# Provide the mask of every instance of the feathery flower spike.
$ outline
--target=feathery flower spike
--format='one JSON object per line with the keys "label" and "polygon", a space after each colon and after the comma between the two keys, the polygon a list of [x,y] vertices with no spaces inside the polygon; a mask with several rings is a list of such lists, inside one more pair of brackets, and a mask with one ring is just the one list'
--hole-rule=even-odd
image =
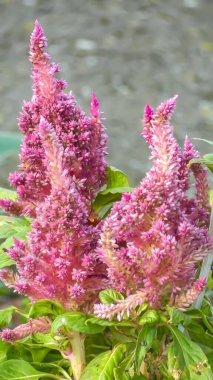
{"label": "feathery flower spike", "polygon": [[[98,251],[99,258],[107,265],[108,279],[108,287],[126,293],[127,297],[125,300],[119,300],[116,305],[95,305],[95,313],[100,317],[112,319],[116,314],[120,319],[125,312],[129,312],[141,303],[148,302],[152,308],[160,308],[164,302],[171,302],[177,297],[177,302],[185,304],[183,293],[188,295],[190,304],[193,295],[197,296],[200,288],[198,284],[186,293],[190,289],[196,273],[197,263],[202,260],[213,246],[213,242],[208,232],[209,216],[209,205],[207,195],[208,189],[207,172],[202,166],[189,168],[188,163],[193,158],[198,157],[198,153],[194,149],[187,138],[182,152],[173,135],[173,130],[170,121],[176,102],[177,96],[161,104],[155,112],[147,105],[145,109],[143,134],[150,147],[153,166],[137,188],[130,194],[123,194],[121,201],[115,203],[111,212],[104,222]],[[190,198],[186,193],[190,186],[189,177],[191,172],[194,173],[196,185],[196,195]]]}
{"label": "feathery flower spike", "polygon": [[27,323],[20,325],[14,329],[13,330],[9,329],[4,329],[0,334],[0,338],[4,341],[14,342],[17,340],[23,339],[25,337],[32,334],[39,333],[49,333],[50,331],[51,326],[51,322],[48,317],[40,317],[37,319],[30,319]]}
{"label": "feathery flower spike", "polygon": [[64,149],[51,125],[42,117],[39,128],[39,134],[45,153],[44,161],[51,187],[50,194],[37,207],[37,217],[32,223],[32,229],[28,236],[28,243],[15,239],[14,246],[8,251],[9,256],[16,261],[18,273],[14,275],[13,271],[9,270],[0,272],[0,277],[5,283],[18,292],[28,296],[33,300],[44,299],[51,299],[59,302],[69,309],[88,309],[90,303],[97,299],[97,294],[104,286],[104,274],[103,265],[98,261],[95,250],[100,232],[99,225],[95,227],[88,222],[90,210],[87,203],[87,199],[83,197],[77,185],[68,174],[64,161]]}
{"label": "feathery flower spike", "polygon": [[50,56],[46,53],[47,41],[42,28],[37,20],[31,37],[30,48],[30,60],[33,66],[33,96],[30,102],[25,102],[23,108],[19,121],[19,127],[24,135],[23,143],[21,147],[19,171],[10,175],[10,182],[12,186],[16,188],[18,195],[18,200],[14,202],[6,200],[0,200],[0,206],[7,211],[15,215],[26,214],[34,217],[36,214],[36,206],[46,198],[51,193],[51,186],[46,167],[44,148],[39,133],[39,126],[41,117],[45,118],[51,125],[63,149],[63,163],[69,177],[79,186],[82,196],[86,197],[88,205],[90,205],[95,195],[105,182],[106,178],[106,163],[105,159],[107,138],[100,114],[98,101],[94,93],[92,96],[91,111],[91,116],[87,117],[76,103],[74,96],[70,93],[65,93],[66,83],[61,79],[56,79],[55,76],[59,71],[59,65],[50,62]]}

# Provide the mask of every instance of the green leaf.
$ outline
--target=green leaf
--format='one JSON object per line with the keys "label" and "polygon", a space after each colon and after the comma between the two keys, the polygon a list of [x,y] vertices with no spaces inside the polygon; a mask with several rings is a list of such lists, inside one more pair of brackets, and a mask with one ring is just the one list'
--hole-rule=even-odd
{"label": "green leaf", "polygon": [[119,201],[121,198],[121,193],[111,194],[110,193],[108,194],[102,195],[104,194],[99,193],[96,198],[92,206],[100,218],[104,218],[106,215],[110,210],[114,202]]}
{"label": "green leaf", "polygon": [[191,320],[197,320],[201,319],[208,330],[212,333],[213,333],[213,328],[208,320],[208,318],[202,310],[194,309],[190,309],[184,314],[188,316],[189,316]]}
{"label": "green leaf", "polygon": [[7,356],[7,352],[9,349],[11,345],[9,343],[5,342],[4,342],[0,340],[0,362],[2,362],[6,360]]}
{"label": "green leaf", "polygon": [[97,324],[103,326],[114,326],[118,325],[119,322],[117,321],[113,321],[105,320],[100,318],[94,317],[93,317],[89,319],[88,318],[87,325],[90,323],[93,324]]}
{"label": "green leaf", "polygon": [[4,188],[0,187],[0,199],[7,199],[15,201],[17,198],[17,193],[14,191]]}
{"label": "green leaf", "polygon": [[136,347],[135,360],[135,367],[137,374],[138,372],[139,375],[140,371],[141,364],[146,354],[152,346],[154,340],[156,335],[157,329],[155,326],[150,325],[146,324],[148,325],[143,326],[138,336]]}
{"label": "green leaf", "polygon": [[193,340],[194,341],[198,343],[212,348],[213,346],[213,335],[207,333],[202,326],[200,322],[196,322],[195,319],[191,324],[187,326],[187,330],[190,336]]}
{"label": "green leaf", "polygon": [[47,355],[50,350],[50,349],[44,347],[41,347],[37,348],[30,348],[30,349],[32,356],[34,362],[38,362],[38,363],[42,362]]}
{"label": "green leaf", "polygon": [[101,333],[97,334],[87,334],[85,340],[85,349],[86,359],[86,363],[88,363],[92,360],[98,355],[103,352],[109,351],[111,347],[110,347],[108,342],[106,341],[105,336]]}
{"label": "green leaf", "polygon": [[115,346],[113,350],[112,351],[108,351],[101,354],[89,363],[84,372],[80,380],[89,380],[87,379],[96,380],[113,380],[114,376],[113,375],[114,369],[118,367],[123,357],[126,350],[126,346],[122,344],[118,344],[120,345]]}
{"label": "green leaf", "polygon": [[110,304],[114,304],[118,301],[116,300],[123,300],[124,298],[124,296],[120,293],[116,291],[111,289],[107,289],[100,292],[99,295],[100,301],[104,304],[108,305]]}
{"label": "green leaf", "polygon": [[14,261],[10,260],[3,250],[8,249],[14,245],[14,238],[24,240],[26,240],[27,233],[31,230],[31,225],[29,220],[25,218],[17,218],[0,215],[0,238],[5,240],[0,245],[0,267],[2,267],[9,266],[14,264]]}
{"label": "green leaf", "polygon": [[108,166],[107,169],[107,186],[103,191],[99,192],[93,204],[93,207],[100,218],[104,218],[109,211],[114,202],[119,201],[121,198],[121,194],[125,192],[130,192],[134,190],[129,185],[128,177],[122,172],[114,167]]}
{"label": "green leaf", "polygon": [[107,188],[105,189],[122,188],[129,188],[129,181],[127,175],[123,173],[123,172],[116,168],[111,166],[108,166],[107,169]]}
{"label": "green leaf", "polygon": [[100,376],[99,378],[100,373],[104,367],[111,354],[111,351],[107,351],[100,354],[91,361],[90,362],[86,367],[80,379],[81,380],[90,380],[88,379],[95,380],[100,380]]}
{"label": "green leaf", "polygon": [[114,375],[114,379],[117,380],[132,380],[132,379],[128,373],[126,371],[125,373],[123,369],[115,368],[113,373]]}
{"label": "green leaf", "polygon": [[3,252],[0,248],[0,269],[2,269],[2,268],[10,266],[15,264],[15,262],[11,259],[10,258],[7,253]]}
{"label": "green leaf", "polygon": [[54,333],[64,327],[82,333],[92,334],[96,334],[103,331],[105,328],[104,326],[92,324],[86,324],[89,320],[89,316],[83,313],[77,312],[70,312],[61,315],[57,317],[54,321],[52,325],[51,332]]}
{"label": "green leaf", "polygon": [[138,323],[140,325],[150,324],[154,324],[158,322],[159,320],[159,315],[157,311],[155,310],[149,310],[147,311],[139,318]]}
{"label": "green leaf", "polygon": [[179,323],[183,323],[184,325],[184,326],[189,324],[191,322],[191,318],[185,313],[173,307],[171,307],[167,306],[166,309],[168,313],[170,318],[170,322],[174,325],[178,325]]}
{"label": "green leaf", "polygon": [[13,312],[18,309],[17,308],[13,306],[11,306],[5,309],[1,310],[0,311],[0,328],[3,328],[9,324],[12,318]]}
{"label": "green leaf", "polygon": [[36,302],[30,307],[30,309],[28,314],[28,318],[37,318],[40,316],[57,316],[63,313],[64,313],[65,309],[58,303],[54,301],[48,300],[40,300]]}
{"label": "green leaf", "polygon": [[35,369],[27,362],[23,360],[19,360],[13,359],[2,363],[0,363],[0,380],[28,380],[32,379],[36,380],[41,378],[46,373],[40,372]]}
{"label": "green leaf", "polygon": [[208,362],[207,358],[201,348],[195,343],[191,341],[189,337],[180,331],[174,326],[170,325],[169,327],[172,333],[173,337],[173,342],[170,348],[168,355],[168,366],[170,374],[175,370],[179,371],[183,380],[201,380],[201,373],[202,375],[202,379],[211,380],[213,376],[210,366]]}

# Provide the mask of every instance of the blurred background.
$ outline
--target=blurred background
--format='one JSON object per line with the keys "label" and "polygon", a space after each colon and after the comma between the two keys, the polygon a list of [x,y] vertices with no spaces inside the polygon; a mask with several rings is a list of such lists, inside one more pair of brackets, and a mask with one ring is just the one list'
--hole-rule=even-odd
{"label": "blurred background", "polygon": [[[101,104],[109,137],[109,162],[127,173],[132,184],[138,183],[150,165],[148,158],[149,151],[140,136],[142,115],[144,106],[148,102],[155,106],[168,97],[179,94],[179,99],[173,121],[177,138],[182,144],[186,132],[191,138],[196,137],[212,140],[213,122],[213,30],[212,26],[213,12],[213,0],[61,0],[0,0],[0,186],[7,186],[8,173],[16,168],[18,162],[17,155],[20,139],[16,120],[22,107],[23,99],[29,100],[31,96],[31,68],[28,58],[29,37],[34,25],[34,21],[37,17],[44,29],[49,43],[49,52],[53,57],[53,61],[61,63],[61,75],[67,82],[83,109],[88,112],[90,104],[91,91],[95,90]],[[211,151],[211,147],[197,140],[193,141],[203,154]]]}

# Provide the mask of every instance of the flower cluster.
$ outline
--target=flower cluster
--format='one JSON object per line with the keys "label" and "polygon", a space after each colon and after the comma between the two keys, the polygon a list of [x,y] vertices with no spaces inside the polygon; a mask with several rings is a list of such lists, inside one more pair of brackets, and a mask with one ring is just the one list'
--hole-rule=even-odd
{"label": "flower cluster", "polygon": [[[174,304],[176,296],[179,296],[177,303],[181,307],[181,301],[186,304],[185,297],[179,297],[180,294],[190,288],[196,275],[197,263],[203,259],[212,247],[213,243],[208,233],[209,213],[207,171],[199,164],[194,164],[189,168],[189,160],[199,156],[186,137],[184,150],[182,152],[174,136],[170,120],[176,101],[176,96],[160,105],[155,113],[149,105],[146,106],[144,117],[144,129],[143,134],[150,147],[152,154],[153,166],[137,188],[130,194],[123,194],[121,201],[114,204],[112,211],[105,221],[103,227],[98,252],[101,261],[106,264],[108,276],[108,286],[125,293],[128,297],[114,305],[95,305],[95,313],[100,317],[112,319],[116,313],[120,319],[125,313],[146,301],[154,308],[160,308],[164,301]],[[194,173],[196,190],[195,195],[190,197],[188,193],[190,186],[190,171]],[[195,298],[195,289],[197,296],[203,287],[194,286],[190,292],[191,303]]]}
{"label": "flower cluster", "polygon": [[33,216],[32,229],[28,236],[27,242],[15,240],[13,248],[9,250],[8,255],[16,262],[17,274],[10,269],[4,269],[0,274],[1,279],[9,286],[20,293],[29,296],[31,300],[44,299],[50,299],[60,302],[69,309],[88,309],[91,300],[97,299],[98,291],[103,288],[104,278],[103,265],[99,262],[95,251],[100,233],[100,226],[98,222],[94,225],[90,219],[91,205],[96,193],[103,184],[106,176],[106,140],[105,131],[100,118],[99,106],[96,96],[92,95],[91,118],[87,118],[83,112],[76,105],[72,95],[66,95],[62,91],[65,86],[63,81],[53,78],[59,67],[49,63],[49,56],[45,53],[46,39],[40,25],[37,21],[32,35],[30,52],[33,65],[34,94],[31,102],[25,104],[19,125],[25,135],[21,150],[21,158],[20,173],[15,173],[10,176],[11,183],[17,188],[18,198],[17,202],[3,200],[0,204],[13,213],[23,213]]}
{"label": "flower cluster", "polygon": [[[24,134],[20,157],[20,171],[10,175],[10,182],[17,189],[18,201],[0,200],[0,205],[7,211],[16,215],[27,215],[34,218],[31,231],[27,236],[27,241],[15,240],[14,245],[7,254],[16,262],[17,273],[10,269],[3,269],[0,273],[0,278],[17,292],[29,296],[31,300],[48,299],[59,301],[66,309],[91,311],[100,290],[106,288],[112,288],[126,294],[127,298],[111,305],[95,304],[95,313],[102,318],[112,319],[117,313],[119,320],[126,313],[145,302],[154,308],[159,308],[166,303],[182,308],[186,307],[194,301],[205,285],[202,279],[194,283],[198,264],[213,246],[213,242],[208,233],[209,217],[208,183],[206,169],[200,164],[189,165],[190,160],[200,156],[186,137],[183,152],[174,137],[170,119],[176,103],[176,97],[161,104],[155,112],[148,104],[145,109],[143,135],[150,147],[152,153],[153,167],[132,193],[124,193],[121,200],[115,203],[110,213],[103,222],[93,219],[92,203],[96,195],[106,181],[106,137],[96,96],[92,94],[91,116],[87,117],[76,104],[73,95],[64,93],[65,82],[55,77],[59,66],[50,62],[50,57],[45,51],[47,43],[41,27],[37,21],[31,37],[30,58],[33,65],[33,99],[24,105],[18,125]],[[191,189],[190,177],[193,173],[195,189],[194,194],[188,194]]]}
{"label": "flower cluster", "polygon": [[95,194],[105,182],[106,170],[106,162],[104,158],[106,151],[106,137],[105,130],[100,117],[99,104],[95,94],[92,95],[91,108],[91,117],[87,117],[77,105],[74,96],[70,93],[65,93],[66,83],[61,79],[56,79],[55,76],[59,71],[59,65],[50,62],[50,57],[45,51],[47,44],[46,38],[40,24],[36,21],[34,30],[31,36],[30,53],[30,60],[33,66],[33,96],[30,102],[25,102],[19,121],[19,127],[24,135],[20,156],[21,163],[19,167],[20,171],[10,175],[10,182],[12,186],[16,188],[18,195],[18,201],[14,202],[6,200],[1,200],[0,204],[5,210],[17,215],[23,214],[27,214],[34,217],[36,213],[36,205],[45,199],[46,196],[50,194],[51,188],[45,156],[45,150],[39,134],[39,124],[42,117],[50,124],[63,148],[63,167],[67,170],[67,174],[78,186],[81,193],[87,200],[88,204],[90,204]]}

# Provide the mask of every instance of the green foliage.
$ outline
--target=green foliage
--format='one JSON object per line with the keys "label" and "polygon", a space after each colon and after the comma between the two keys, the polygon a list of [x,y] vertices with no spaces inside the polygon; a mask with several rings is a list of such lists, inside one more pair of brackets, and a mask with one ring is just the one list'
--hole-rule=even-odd
{"label": "green foliage", "polygon": [[37,318],[40,316],[56,316],[61,314],[65,312],[65,309],[58,303],[54,301],[48,300],[40,300],[32,304],[28,313],[28,318]]}
{"label": "green foliage", "polygon": [[12,359],[5,362],[1,363],[0,364],[0,380],[24,380],[29,379],[37,380],[41,378],[45,375],[46,377],[46,374],[38,371],[34,368],[27,362],[23,360],[20,360]]}
{"label": "green foliage", "polygon": [[[9,258],[6,251],[13,246],[14,238],[24,240],[26,240],[27,233],[31,231],[31,223],[29,219],[24,217],[20,217],[20,218],[2,215],[0,215],[0,237],[3,241],[0,245],[0,268],[2,268],[16,264],[15,262]],[[5,189],[0,189],[0,197],[4,197],[4,196],[8,197],[8,191],[2,191]],[[14,192],[9,192],[9,194],[12,193],[10,199],[14,199]]]}
{"label": "green foliage", "polygon": [[78,312],[69,312],[71,313],[66,313],[59,316],[53,322],[51,331],[53,334],[62,329],[71,329],[81,333],[94,334],[101,332],[105,329],[105,327],[98,324],[90,323],[89,324],[89,319],[90,317],[86,314]]}
{"label": "green foliage", "polygon": [[5,309],[1,310],[0,311],[0,328],[2,328],[8,325],[12,319],[13,313],[13,312],[18,309],[17,308],[13,306],[11,306]]}
{"label": "green foliage", "polygon": [[17,193],[14,191],[0,187],[0,199],[9,199],[15,201],[17,198]]}
{"label": "green foliage", "polygon": [[100,301],[104,304],[108,305],[111,304],[115,304],[117,300],[121,300],[124,299],[124,296],[120,293],[116,291],[111,289],[107,289],[100,292],[99,295]]}
{"label": "green foliage", "polygon": [[208,380],[212,380],[212,372],[209,364],[207,358],[202,350],[196,343],[192,342],[190,338],[185,334],[184,334],[174,326],[170,326],[173,338],[173,342],[169,348],[168,357],[168,369],[171,374],[174,373],[174,369],[180,373],[182,380],[196,380],[201,379],[201,373],[203,379]]}
{"label": "green foliage", "polygon": [[156,324],[159,320],[159,315],[157,311],[155,310],[150,310],[146,311],[140,318],[139,316],[138,323],[139,325],[152,324]]}
{"label": "green foliage", "polygon": [[154,326],[147,324],[148,325],[143,326],[138,336],[136,347],[135,360],[135,368],[137,373],[139,374],[142,361],[152,345],[156,335],[156,326]]}
{"label": "green foliage", "polygon": [[89,363],[80,379],[82,380],[86,380],[90,379],[97,380],[112,380],[114,377],[114,371],[121,361],[124,355],[126,348],[126,346],[122,344],[117,344],[112,351],[107,351],[99,355],[93,360]]}
{"label": "green foliage", "polygon": [[122,172],[114,167],[108,166],[107,169],[107,185],[105,189],[98,193],[98,194],[93,204],[93,207],[96,212],[100,218],[104,218],[108,213],[112,207],[113,203],[121,199],[121,197],[122,193],[126,192],[130,192],[134,189],[132,188],[131,188],[129,184],[128,177]]}

